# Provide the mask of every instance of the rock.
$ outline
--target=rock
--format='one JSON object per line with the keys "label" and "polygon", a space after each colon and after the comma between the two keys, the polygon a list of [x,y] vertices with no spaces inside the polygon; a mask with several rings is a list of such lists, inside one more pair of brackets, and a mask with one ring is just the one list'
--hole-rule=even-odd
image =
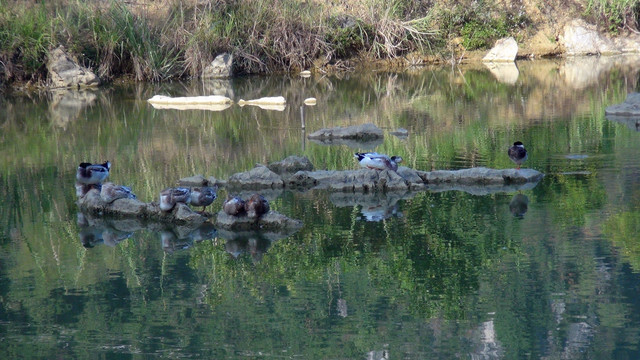
{"label": "rock", "polygon": [[65,52],[64,47],[60,46],[49,53],[47,65],[49,84],[51,88],[80,87],[99,86],[99,78],[92,72],[88,69],[80,66]]}
{"label": "rock", "polygon": [[252,188],[256,189],[267,188],[281,188],[284,184],[282,178],[267,167],[263,165],[257,165],[255,168],[247,172],[233,174],[227,182],[227,186],[235,188]]}
{"label": "rock", "polygon": [[373,124],[368,123],[359,125],[347,127],[338,127],[326,129],[322,129],[308,135],[308,139],[316,139],[320,140],[327,139],[355,139],[362,140],[383,138],[383,131]]}
{"label": "rock", "polygon": [[198,225],[206,221],[205,217],[193,211],[186,204],[178,203],[171,212],[163,212],[156,203],[145,203],[135,199],[119,199],[110,204],[105,203],[101,198],[99,191],[95,189],[92,189],[83,196],[78,199],[77,204],[81,211],[93,215],[97,215],[101,216],[106,215],[116,217],[146,219],[171,224],[177,224]]}
{"label": "rock", "polygon": [[515,61],[518,51],[518,46],[516,41],[512,36],[507,38],[499,39],[494,46],[485,56],[482,60],[485,62],[511,62]]}
{"label": "rock", "polygon": [[219,211],[217,216],[215,219],[215,225],[223,229],[236,231],[260,229],[264,231],[276,231],[298,229],[302,227],[302,221],[293,219],[272,210],[255,220],[250,218],[245,215],[241,216],[232,216],[227,214],[223,211]]}
{"label": "rock", "polygon": [[448,170],[443,170],[421,173],[420,176],[427,184],[433,184],[452,183],[466,185],[498,185],[521,184],[539,181],[544,175],[536,170],[530,169],[522,169],[518,170],[514,169],[491,169],[482,167],[450,171]]}
{"label": "rock", "polygon": [[634,93],[629,93],[623,103],[610,106],[605,109],[605,114],[608,116],[612,115],[615,116],[619,116],[640,117],[640,93]]}
{"label": "rock", "polygon": [[195,187],[210,186],[209,181],[202,175],[198,174],[190,177],[187,177],[179,179],[177,183],[178,186],[189,187]]}
{"label": "rock", "polygon": [[215,58],[203,71],[201,77],[205,79],[216,78],[227,78],[232,77],[233,73],[232,72],[233,56],[228,53],[222,53]]}
{"label": "rock", "polygon": [[269,169],[275,173],[280,175],[287,174],[291,174],[295,173],[299,171],[313,171],[313,165],[306,156],[302,157],[298,156],[290,156],[281,161],[270,163],[268,166]]}
{"label": "rock", "polygon": [[359,150],[370,151],[374,150],[383,143],[383,138],[361,139],[348,139],[334,138],[312,139],[310,137],[310,141],[320,145],[330,146],[335,145],[343,145],[355,149]]}
{"label": "rock", "polygon": [[407,137],[409,133],[407,129],[403,128],[399,128],[394,131],[391,131],[390,134],[399,138],[403,139]]}
{"label": "rock", "polygon": [[583,19],[576,19],[565,25],[563,36],[560,38],[565,49],[566,54],[570,56],[582,55],[605,54],[609,54],[620,53],[621,51],[615,47],[614,43],[610,39],[605,37],[597,31],[596,26],[588,24]]}

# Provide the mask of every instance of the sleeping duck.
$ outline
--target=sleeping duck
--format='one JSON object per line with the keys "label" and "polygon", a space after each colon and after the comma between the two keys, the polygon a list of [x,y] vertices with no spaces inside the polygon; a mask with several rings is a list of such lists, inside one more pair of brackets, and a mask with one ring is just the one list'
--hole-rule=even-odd
{"label": "sleeping duck", "polygon": [[223,204],[223,211],[227,214],[232,216],[236,216],[240,215],[245,212],[245,201],[238,197],[228,197]]}
{"label": "sleeping duck", "polygon": [[522,163],[526,160],[528,156],[527,151],[524,146],[522,142],[516,141],[508,150],[508,154],[510,159],[517,165],[517,169],[519,170]]}
{"label": "sleeping duck", "polygon": [[109,161],[104,162],[106,163],[100,164],[93,164],[84,162],[80,164],[77,169],[76,178],[79,182],[86,184],[98,184],[105,180],[109,175],[111,165]]}
{"label": "sleeping duck", "polygon": [[202,212],[204,212],[205,208],[209,205],[213,203],[213,202],[217,197],[217,189],[213,187],[195,187],[191,189],[190,202],[193,206],[203,206]]}
{"label": "sleeping duck", "polygon": [[162,211],[169,211],[175,207],[176,203],[180,203],[189,204],[191,199],[191,193],[190,189],[181,187],[177,187],[173,188],[169,188],[165,189],[160,193],[160,197],[159,206]]}
{"label": "sleeping duck", "polygon": [[253,194],[245,203],[245,210],[249,218],[257,219],[268,212],[269,212],[270,208],[268,201],[261,195],[257,194]]}
{"label": "sleeping duck", "polygon": [[373,152],[367,153],[355,153],[354,156],[359,162],[362,167],[371,169],[380,170],[390,170],[397,171],[398,167],[398,163],[402,162],[402,158],[399,156],[392,156],[390,157],[386,155]]}
{"label": "sleeping duck", "polygon": [[102,200],[106,203],[111,203],[117,199],[126,198],[135,199],[136,195],[132,193],[132,191],[130,187],[120,185],[116,185],[111,182],[106,182],[108,183],[103,184],[100,192],[100,196]]}

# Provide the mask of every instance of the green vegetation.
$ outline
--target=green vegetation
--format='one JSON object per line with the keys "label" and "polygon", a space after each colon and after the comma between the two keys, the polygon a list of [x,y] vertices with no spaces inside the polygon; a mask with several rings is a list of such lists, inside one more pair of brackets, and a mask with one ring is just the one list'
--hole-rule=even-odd
{"label": "green vegetation", "polygon": [[[29,1],[19,2],[0,0],[0,76],[4,83],[30,81],[36,83],[46,80],[45,61],[50,50],[63,44],[82,65],[90,67],[104,80],[109,81],[116,77],[129,76],[141,81],[155,81],[198,76],[217,54],[228,51],[234,55],[236,70],[240,73],[260,73],[297,70],[313,67],[350,67],[349,60],[359,57],[374,59],[391,59],[411,53],[417,55],[436,55],[430,58],[449,58],[452,52],[488,48],[498,38],[510,35],[519,38],[535,23],[523,5],[506,6],[493,0],[463,1],[353,0],[342,2],[287,0],[260,0],[214,1],[176,0],[165,2],[146,1],[128,2],[117,0],[106,2],[88,2],[79,0]],[[613,32],[624,27],[635,28],[638,0],[581,0],[585,15],[605,21]],[[452,41],[464,47],[456,50],[450,47]],[[563,12],[562,5],[553,5],[555,10]]]}

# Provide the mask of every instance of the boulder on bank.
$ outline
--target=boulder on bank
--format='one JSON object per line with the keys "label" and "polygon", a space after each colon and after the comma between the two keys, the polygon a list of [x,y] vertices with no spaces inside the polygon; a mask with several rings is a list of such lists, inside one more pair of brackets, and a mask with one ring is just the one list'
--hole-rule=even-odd
{"label": "boulder on bank", "polygon": [[109,204],[104,202],[101,198],[98,190],[92,189],[83,196],[78,199],[78,207],[84,212],[93,215],[106,215],[125,218],[132,217],[174,224],[182,224],[195,225],[203,223],[207,218],[190,209],[186,204],[179,203],[169,212],[161,211],[157,203],[145,203],[136,199],[125,198],[116,200]]}
{"label": "boulder on bank", "polygon": [[485,56],[482,60],[485,62],[514,62],[516,58],[518,51],[518,45],[516,41],[513,37],[509,37],[500,39],[496,42],[494,46]]}
{"label": "boulder on bank", "polygon": [[232,77],[233,73],[232,70],[233,60],[233,56],[228,53],[222,53],[217,56],[207,67],[205,67],[201,76],[204,79],[214,79],[227,78]]}
{"label": "boulder on bank", "polygon": [[48,71],[49,87],[54,88],[86,87],[99,85],[100,81],[96,75],[88,69],[81,66],[67,54],[63,46],[60,46],[49,53],[48,61],[46,65]]}
{"label": "boulder on bank", "polygon": [[360,125],[345,127],[337,127],[318,130],[308,135],[309,139],[321,140],[330,139],[347,139],[368,140],[382,138],[384,137],[383,131],[373,124],[369,123]]}

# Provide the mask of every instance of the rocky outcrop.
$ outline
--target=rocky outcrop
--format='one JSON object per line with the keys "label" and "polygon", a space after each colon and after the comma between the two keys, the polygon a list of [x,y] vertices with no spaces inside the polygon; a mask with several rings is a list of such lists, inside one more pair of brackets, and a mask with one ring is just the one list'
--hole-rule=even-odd
{"label": "rocky outcrop", "polygon": [[636,34],[631,34],[623,37],[611,38],[600,32],[595,25],[589,24],[581,19],[576,19],[566,24],[562,35],[560,39],[565,51],[566,55],[572,56],[600,54],[607,55],[626,53],[636,53],[640,52],[640,35]]}
{"label": "rocky outcrop", "polygon": [[289,175],[295,173],[299,171],[312,171],[314,168],[312,164],[307,157],[293,156],[289,156],[283,160],[271,163],[267,166],[270,170],[279,175]]}
{"label": "rocky outcrop", "polygon": [[178,202],[172,211],[167,212],[160,210],[159,205],[153,202],[149,203],[145,203],[136,199],[125,198],[116,200],[109,204],[104,202],[101,198],[98,190],[92,189],[78,199],[77,203],[80,210],[85,213],[92,215],[107,215],[115,217],[147,219],[160,222],[183,225],[197,225],[203,223],[207,218],[195,212],[186,205]]}
{"label": "rocky outcrop", "polygon": [[98,77],[88,69],[80,66],[66,52],[62,45],[49,53],[47,65],[49,83],[49,87],[54,88],[84,87],[97,86],[100,82]]}
{"label": "rocky outcrop", "polygon": [[233,56],[228,53],[222,53],[217,56],[207,67],[205,67],[201,76],[204,79],[229,78],[233,75],[232,67],[233,63]]}
{"label": "rocky outcrop", "polygon": [[495,44],[493,48],[488,52],[482,60],[485,62],[511,62],[515,61],[518,51],[518,45],[516,41],[512,36],[507,38],[499,39]]}
{"label": "rocky outcrop", "polygon": [[499,169],[477,168],[450,171],[446,170],[427,172],[412,169],[400,166],[397,171],[386,170],[382,171],[366,169],[337,171],[327,170],[312,171],[301,170],[291,174],[286,172],[281,176],[264,165],[260,165],[248,172],[232,174],[227,184],[232,190],[239,189],[277,189],[281,188],[300,189],[325,189],[344,192],[366,192],[422,190],[449,188],[470,188],[469,192],[480,191],[474,188],[488,188],[491,192],[503,187],[506,191],[529,184],[536,184],[545,175],[535,170],[529,169]]}

